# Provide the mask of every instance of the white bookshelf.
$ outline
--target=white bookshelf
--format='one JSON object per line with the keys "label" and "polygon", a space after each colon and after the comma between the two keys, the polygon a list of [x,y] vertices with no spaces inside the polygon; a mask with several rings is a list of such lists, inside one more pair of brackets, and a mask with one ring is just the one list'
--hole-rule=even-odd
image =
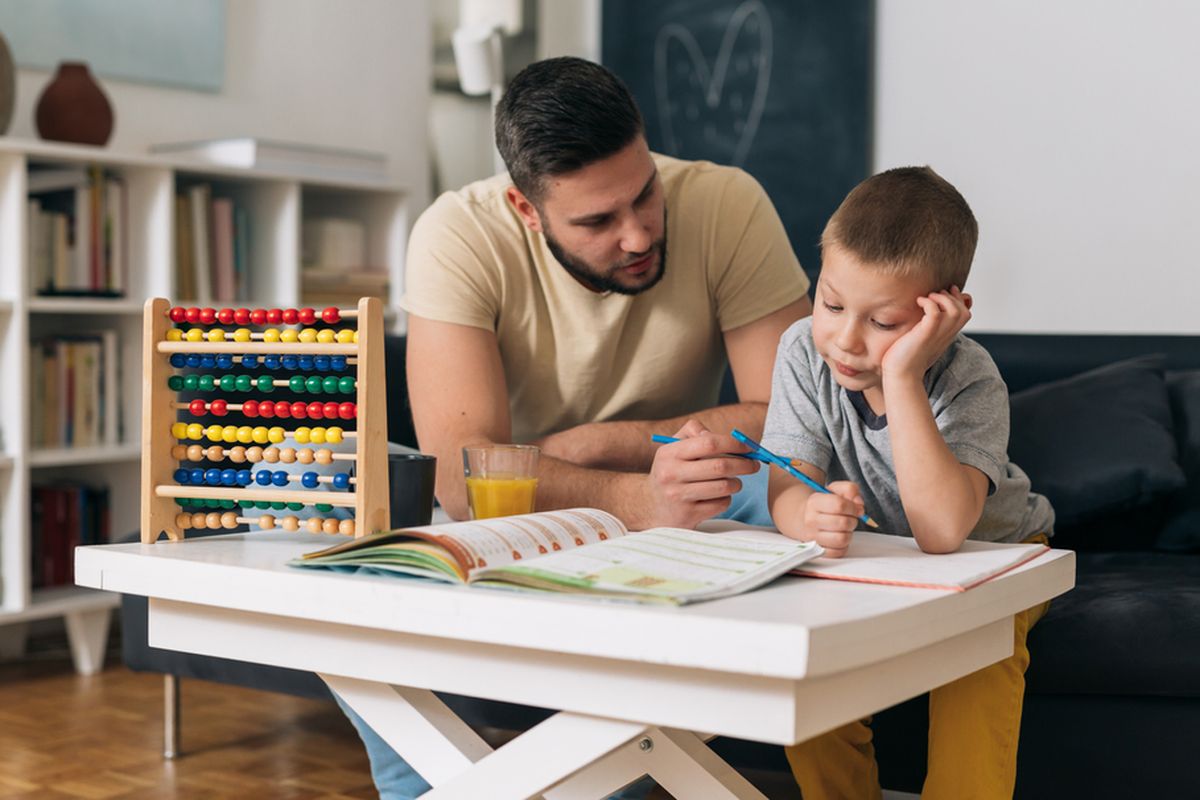
{"label": "white bookshelf", "polygon": [[[0,457],[0,653],[21,652],[26,623],[50,617],[65,617],[76,668],[85,674],[100,668],[114,595],[71,587],[32,588],[31,486],[64,479],[109,486],[112,537],[121,538],[136,531],[139,519],[141,385],[140,340],[142,306],[147,297],[162,296],[181,304],[195,304],[175,293],[174,196],[191,185],[210,184],[214,196],[228,197],[246,209],[251,231],[247,273],[249,298],[237,304],[248,307],[299,307],[302,287],[299,245],[305,218],[335,214],[364,223],[368,263],[390,275],[389,306],[395,307],[402,291],[403,258],[409,221],[405,188],[386,180],[316,178],[201,164],[157,156],[115,153],[104,149],[0,138],[0,373],[9,378],[10,391],[0,393],[0,427],[4,433]],[[128,195],[126,295],[121,299],[34,296],[28,276],[26,178],[30,168],[58,168],[95,164],[122,178]],[[117,330],[121,360],[122,442],[86,448],[35,448],[30,444],[30,343],[44,335]]]}

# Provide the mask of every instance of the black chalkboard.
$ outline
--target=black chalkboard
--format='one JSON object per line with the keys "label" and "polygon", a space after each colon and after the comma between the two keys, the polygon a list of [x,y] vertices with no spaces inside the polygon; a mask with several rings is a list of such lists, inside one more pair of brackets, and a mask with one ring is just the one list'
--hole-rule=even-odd
{"label": "black chalkboard", "polygon": [[819,270],[818,240],[826,220],[853,186],[867,176],[870,162],[871,93],[874,5],[871,0],[602,0],[602,61],[629,85],[645,117],[648,141],[653,150],[682,158],[703,159],[741,167],[761,181],[780,214],[801,263],[812,276]]}

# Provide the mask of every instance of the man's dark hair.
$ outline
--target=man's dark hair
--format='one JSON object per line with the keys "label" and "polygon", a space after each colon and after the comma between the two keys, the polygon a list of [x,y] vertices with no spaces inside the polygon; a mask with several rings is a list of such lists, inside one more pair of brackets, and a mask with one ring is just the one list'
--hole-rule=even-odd
{"label": "man's dark hair", "polygon": [[495,117],[495,142],[515,186],[535,204],[542,198],[544,178],[573,171],[615,154],[631,143],[644,129],[642,117],[626,86],[615,74],[600,65],[576,57],[559,57],[536,62],[523,69],[513,80],[497,105]]}

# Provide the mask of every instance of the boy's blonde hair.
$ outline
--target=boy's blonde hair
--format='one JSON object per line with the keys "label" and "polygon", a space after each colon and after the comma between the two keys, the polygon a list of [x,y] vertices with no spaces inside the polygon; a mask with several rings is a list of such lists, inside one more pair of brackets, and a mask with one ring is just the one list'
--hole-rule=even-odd
{"label": "boy's blonde hair", "polygon": [[978,238],[978,226],[969,205],[953,186],[928,166],[891,169],[868,178],[853,189],[831,217],[822,234],[821,248],[836,245],[869,266],[882,268],[894,274],[928,275],[937,291],[956,286],[963,288],[969,272]]}

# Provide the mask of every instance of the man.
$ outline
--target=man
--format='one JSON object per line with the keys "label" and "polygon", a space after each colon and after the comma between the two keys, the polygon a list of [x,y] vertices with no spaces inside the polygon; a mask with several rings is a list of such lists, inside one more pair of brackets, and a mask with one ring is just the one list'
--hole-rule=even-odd
{"label": "man", "polygon": [[[777,214],[759,185],[741,170],[656,156],[647,149],[640,113],[621,80],[604,68],[573,57],[535,62],[516,76],[496,109],[496,141],[509,173],[440,196],[414,226],[409,246],[404,307],[408,312],[408,388],[420,448],[438,456],[437,497],[454,519],[468,516],[460,453],[464,445],[529,441],[541,445],[537,504],[540,510],[587,505],[610,510],[634,530],[659,525],[691,527],[726,510],[755,463],[719,455],[747,450],[727,434],[734,426],[758,437],[764,423],[777,340],[792,323],[811,312],[807,284]],[[377,787],[385,800],[415,796],[429,788],[357,715],[347,711],[366,743]],[[715,406],[728,357],[741,402]],[[767,524],[764,480],[750,506]],[[651,444],[652,433],[673,433],[683,440],[660,448]],[[487,708],[465,708],[473,722],[488,716]]]}

